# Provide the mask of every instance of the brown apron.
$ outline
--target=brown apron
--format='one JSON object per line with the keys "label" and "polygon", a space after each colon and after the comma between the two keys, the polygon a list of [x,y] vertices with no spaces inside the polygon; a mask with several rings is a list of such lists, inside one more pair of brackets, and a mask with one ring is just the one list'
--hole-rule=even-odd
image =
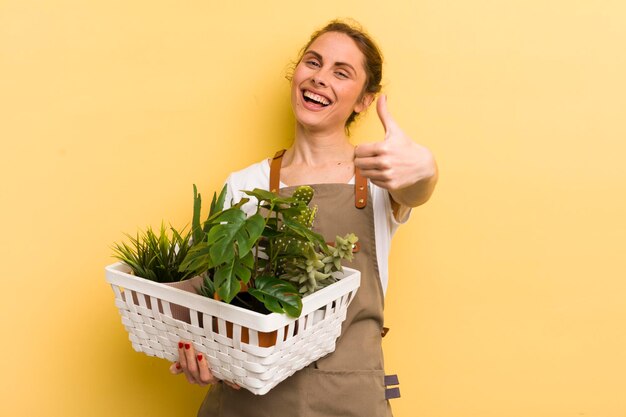
{"label": "brown apron", "polygon": [[[383,329],[383,294],[379,274],[376,254],[374,220],[372,204],[368,204],[367,180],[361,177],[357,169],[355,185],[343,184],[324,184],[310,185],[316,190],[311,205],[318,205],[318,214],[315,220],[314,230],[323,235],[327,241],[334,241],[335,236],[353,232],[359,237],[360,246],[352,262],[347,265],[361,272],[361,286],[349,307],[335,351],[289,377],[263,396],[257,396],[244,389],[234,390],[221,383],[211,388],[198,413],[199,417],[217,416],[226,417],[391,417],[392,413],[387,398],[398,397],[398,388],[386,388],[386,384],[397,384],[397,377],[385,377],[383,366],[382,339]],[[271,163],[270,190],[278,189],[281,159],[284,151],[280,151]],[[296,187],[280,188],[281,195],[291,195]]]}

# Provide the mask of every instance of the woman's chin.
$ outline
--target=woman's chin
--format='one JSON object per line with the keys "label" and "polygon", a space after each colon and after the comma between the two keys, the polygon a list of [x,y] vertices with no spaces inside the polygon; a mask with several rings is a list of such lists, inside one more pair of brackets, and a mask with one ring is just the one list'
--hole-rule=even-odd
{"label": "woman's chin", "polygon": [[306,111],[294,112],[297,126],[304,130],[314,132],[327,131],[331,132],[334,131],[343,131],[345,123],[345,121],[335,120],[319,113],[315,112],[308,112]]}
{"label": "woman's chin", "polygon": [[328,123],[317,120],[308,120],[305,118],[301,119],[296,119],[296,125],[302,130],[311,132],[315,132],[330,131],[334,130],[333,125]]}

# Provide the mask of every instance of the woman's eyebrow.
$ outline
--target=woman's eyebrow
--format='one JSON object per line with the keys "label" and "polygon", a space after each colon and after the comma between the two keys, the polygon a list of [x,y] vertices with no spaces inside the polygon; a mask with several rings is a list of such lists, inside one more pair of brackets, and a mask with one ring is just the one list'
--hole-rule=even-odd
{"label": "woman's eyebrow", "polygon": [[[313,50],[308,50],[305,54],[305,55],[310,54],[312,55],[321,62],[323,62],[324,61],[322,55],[317,52]],[[356,71],[354,67],[350,64],[346,62],[335,62],[334,65],[339,66],[344,66],[348,67],[355,73],[357,72]]]}
{"label": "woman's eyebrow", "polygon": [[306,51],[305,55],[310,54],[314,56],[314,57],[320,61],[323,61],[322,55],[317,52],[313,50],[309,50],[307,51]]}

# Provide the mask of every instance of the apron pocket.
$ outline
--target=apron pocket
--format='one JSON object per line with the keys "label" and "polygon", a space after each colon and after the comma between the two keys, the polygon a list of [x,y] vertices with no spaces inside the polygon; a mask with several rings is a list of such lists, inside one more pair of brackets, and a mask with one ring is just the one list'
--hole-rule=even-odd
{"label": "apron pocket", "polygon": [[388,403],[385,399],[385,384],[384,379],[385,375],[383,370],[330,371],[310,367],[303,370],[307,375],[304,395],[306,402],[304,417],[384,417],[388,415]]}

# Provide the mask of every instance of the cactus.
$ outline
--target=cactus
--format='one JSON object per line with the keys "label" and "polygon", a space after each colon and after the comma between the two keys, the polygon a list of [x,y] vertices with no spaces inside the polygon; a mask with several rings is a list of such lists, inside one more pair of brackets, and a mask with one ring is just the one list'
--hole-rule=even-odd
{"label": "cactus", "polygon": [[292,219],[305,226],[311,229],[317,210],[317,206],[309,207],[308,206],[312,200],[314,193],[313,187],[308,186],[298,186],[292,195],[292,198],[297,200],[290,206],[295,207],[299,206],[303,207],[299,214],[293,217]]}
{"label": "cactus", "polygon": [[[299,213],[289,218],[310,229],[312,227],[315,216],[317,212],[317,207],[307,207],[314,195],[314,191],[312,187],[308,186],[298,186],[291,197],[296,200],[291,205],[291,207],[300,207]],[[298,253],[305,251],[314,250],[313,245],[307,240],[297,236],[288,236],[279,238],[275,241],[276,249],[279,253],[285,254]],[[280,231],[285,231],[284,224],[280,226]],[[282,270],[278,272],[283,273]]]}
{"label": "cactus", "polygon": [[300,201],[307,205],[310,204],[314,194],[314,191],[312,187],[308,186],[300,186],[296,188],[296,189],[292,195],[292,196],[295,200]]}

